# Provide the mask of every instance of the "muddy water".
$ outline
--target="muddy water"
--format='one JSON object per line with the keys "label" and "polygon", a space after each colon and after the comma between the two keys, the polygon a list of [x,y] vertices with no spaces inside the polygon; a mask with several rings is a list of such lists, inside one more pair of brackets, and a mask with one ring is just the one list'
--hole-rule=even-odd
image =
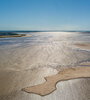
{"label": "muddy water", "polygon": [[73,32],[40,32],[38,33],[31,33],[29,34],[33,37],[10,38],[5,38],[0,39],[0,100],[48,100],[46,99],[53,100],[59,100],[57,99],[66,100],[90,100],[90,88],[89,83],[90,85],[90,79],[78,79],[62,82],[58,83],[57,86],[57,90],[51,94],[48,95],[44,97],[39,96],[35,94],[29,94],[22,91],[20,90],[23,88],[31,85],[35,85],[41,83],[45,81],[44,78],[45,76],[49,76],[50,75],[55,74],[61,69],[68,67],[72,67],[76,66],[82,62],[90,61],[90,50],[85,50],[78,48],[77,48],[72,44],[79,43],[90,43],[90,34],[85,33]]}

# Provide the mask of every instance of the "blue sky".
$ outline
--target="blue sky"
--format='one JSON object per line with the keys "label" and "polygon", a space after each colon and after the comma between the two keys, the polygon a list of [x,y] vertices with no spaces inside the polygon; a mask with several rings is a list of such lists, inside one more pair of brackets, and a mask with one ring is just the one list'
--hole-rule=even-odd
{"label": "blue sky", "polygon": [[90,30],[90,0],[0,0],[0,30]]}

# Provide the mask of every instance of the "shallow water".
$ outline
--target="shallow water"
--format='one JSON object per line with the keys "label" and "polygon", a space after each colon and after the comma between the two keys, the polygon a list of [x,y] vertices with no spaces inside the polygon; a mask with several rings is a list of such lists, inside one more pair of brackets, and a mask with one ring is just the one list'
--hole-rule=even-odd
{"label": "shallow water", "polygon": [[[85,50],[78,48],[77,48],[72,44],[77,43],[90,43],[90,33],[86,34],[87,33],[73,32],[38,32],[34,33],[25,33],[31,35],[31,37],[5,38],[6,39],[2,38],[0,40],[0,97],[1,99],[0,100],[48,100],[46,99],[53,100],[59,100],[57,99],[61,98],[61,100],[86,100],[90,100],[90,90],[89,86],[90,82],[90,79],[83,79],[71,80],[66,82],[62,82],[57,85],[58,87],[58,89],[53,93],[47,96],[43,97],[37,96],[39,95],[24,93],[26,92],[21,91],[22,88],[32,85],[38,84],[45,81],[44,78],[46,76],[50,75],[55,74],[59,71],[55,70],[57,69],[59,70],[66,67],[72,67],[76,66],[82,62],[89,61],[90,61],[90,50]],[[81,86],[82,85],[86,88],[83,88],[82,89]],[[88,86],[86,86],[83,84],[81,83],[84,83]],[[81,93],[81,91],[85,91]],[[80,88],[80,90],[77,88]],[[65,96],[63,95],[64,93],[65,95]],[[69,96],[72,95],[74,96]]]}
{"label": "shallow water", "polygon": [[59,66],[61,67],[66,66],[74,66],[81,62],[85,61],[90,60],[90,52],[88,51],[78,49],[74,49],[72,45],[72,44],[76,43],[89,42],[90,40],[90,38],[88,38],[87,34],[83,36],[84,35],[79,33],[59,32],[42,32],[40,33],[31,33],[32,37],[13,38],[1,39],[0,40],[0,69],[18,70],[25,70],[42,67],[48,67],[55,68]]}

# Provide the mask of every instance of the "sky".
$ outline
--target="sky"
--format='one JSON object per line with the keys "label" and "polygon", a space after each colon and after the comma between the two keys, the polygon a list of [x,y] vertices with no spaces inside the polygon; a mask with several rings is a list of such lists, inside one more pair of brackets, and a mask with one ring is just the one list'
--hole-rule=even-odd
{"label": "sky", "polygon": [[90,0],[0,0],[0,30],[90,30]]}

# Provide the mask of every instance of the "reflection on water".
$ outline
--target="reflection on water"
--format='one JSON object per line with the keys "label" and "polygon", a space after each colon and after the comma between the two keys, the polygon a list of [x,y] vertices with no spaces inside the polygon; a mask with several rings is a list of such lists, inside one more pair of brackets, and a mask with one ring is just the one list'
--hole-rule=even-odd
{"label": "reflection on water", "polygon": [[79,48],[77,48],[72,44],[81,43],[90,43],[90,36],[89,32],[88,34],[77,32],[37,32],[35,33],[28,33],[26,34],[30,34],[32,37],[4,38],[0,38],[0,100],[60,100],[58,99],[65,100],[89,100],[90,98],[90,79],[80,79],[63,82],[58,83],[57,87],[58,87],[56,91],[47,96],[43,97],[33,94],[29,94],[22,91],[20,90],[23,88],[27,87],[31,85],[35,85],[44,82],[44,77],[50,75],[58,73],[56,69],[60,70],[62,68],[75,66],[82,62],[86,61],[90,61],[90,50],[83,50]]}
{"label": "reflection on water", "polygon": [[41,32],[37,33],[29,33],[33,36],[32,37],[28,37],[14,38],[10,38],[0,39],[0,68],[2,69],[19,70],[24,70],[36,68],[41,67],[50,67],[55,68],[59,66],[59,67],[70,66],[74,66],[83,61],[87,61],[90,60],[90,52],[88,51],[77,49],[70,47],[71,44],[81,42],[89,42],[90,40],[90,38],[87,36],[90,34],[82,34],[77,32],[73,33],[69,32]]}

